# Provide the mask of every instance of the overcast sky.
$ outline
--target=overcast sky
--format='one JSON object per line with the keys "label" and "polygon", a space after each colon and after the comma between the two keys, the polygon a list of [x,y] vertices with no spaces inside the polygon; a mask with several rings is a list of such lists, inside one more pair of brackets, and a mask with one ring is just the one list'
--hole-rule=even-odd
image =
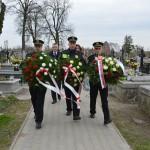
{"label": "overcast sky", "polygon": [[[94,41],[106,41],[113,42],[121,44],[123,43],[124,37],[127,34],[133,36],[134,44],[143,45],[146,49],[150,49],[150,0],[71,0],[72,6],[69,16],[68,22],[72,24],[74,28],[74,34],[79,38],[79,42],[82,46],[86,47],[90,47]],[[21,38],[16,33],[15,16],[8,16],[8,14],[5,18],[3,33],[0,37],[0,47],[5,39],[9,41],[9,47],[12,47],[21,45]]]}

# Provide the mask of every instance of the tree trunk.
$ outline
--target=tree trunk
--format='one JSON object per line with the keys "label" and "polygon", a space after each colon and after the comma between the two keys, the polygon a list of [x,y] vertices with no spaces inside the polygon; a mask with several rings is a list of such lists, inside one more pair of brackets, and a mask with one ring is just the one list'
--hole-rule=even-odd
{"label": "tree trunk", "polygon": [[22,59],[23,57],[23,51],[25,51],[25,33],[26,19],[26,13],[24,16],[22,30]]}
{"label": "tree trunk", "polygon": [[60,42],[59,44],[60,39],[59,41],[59,34],[57,30],[56,33],[56,41],[55,41],[58,45],[59,48],[60,44],[59,46]]}

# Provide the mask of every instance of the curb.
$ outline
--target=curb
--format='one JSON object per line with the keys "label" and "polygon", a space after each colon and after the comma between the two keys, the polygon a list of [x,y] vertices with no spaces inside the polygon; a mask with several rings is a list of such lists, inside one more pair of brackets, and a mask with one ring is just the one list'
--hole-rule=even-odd
{"label": "curb", "polygon": [[18,132],[14,138],[12,143],[9,149],[10,150],[14,150],[14,147],[23,129],[25,125],[26,124],[29,117],[33,109],[31,105],[31,107],[29,111],[26,116],[26,117],[21,126]]}

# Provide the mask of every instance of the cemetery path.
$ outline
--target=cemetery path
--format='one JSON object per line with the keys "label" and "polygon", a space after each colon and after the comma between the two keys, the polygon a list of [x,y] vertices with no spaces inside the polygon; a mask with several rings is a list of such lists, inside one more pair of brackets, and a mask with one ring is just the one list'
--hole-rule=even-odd
{"label": "cemetery path", "polygon": [[65,101],[63,100],[59,101],[57,104],[53,105],[51,103],[51,96],[50,91],[47,91],[45,105],[45,113],[42,130],[36,130],[35,127],[33,110],[30,111],[17,136],[11,146],[9,150],[132,150],[124,139],[120,134],[113,123],[106,126],[103,125],[103,115],[100,106],[97,105],[97,114],[95,119],[91,119],[87,116],[89,116],[89,92],[83,91],[81,95],[81,101],[82,99],[81,108],[81,115],[82,119],[79,121],[73,121],[71,116],[65,116]]}

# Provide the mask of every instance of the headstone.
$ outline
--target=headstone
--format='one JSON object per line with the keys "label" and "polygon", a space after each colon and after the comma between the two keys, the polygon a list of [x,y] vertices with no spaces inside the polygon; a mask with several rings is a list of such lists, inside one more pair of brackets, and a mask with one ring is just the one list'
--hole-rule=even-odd
{"label": "headstone", "polygon": [[150,118],[150,85],[143,85],[145,86],[140,86],[139,91],[139,95],[138,93],[139,98],[138,103],[139,109],[146,113]]}

